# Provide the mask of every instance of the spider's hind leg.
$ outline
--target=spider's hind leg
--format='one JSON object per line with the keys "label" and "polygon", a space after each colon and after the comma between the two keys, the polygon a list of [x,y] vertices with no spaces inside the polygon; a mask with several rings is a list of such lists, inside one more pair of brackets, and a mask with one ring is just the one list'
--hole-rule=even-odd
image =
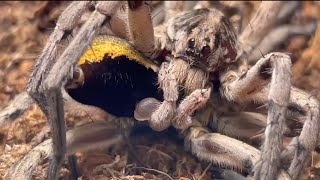
{"label": "spider's hind leg", "polygon": [[293,156],[293,158],[289,168],[289,173],[292,179],[299,179],[303,170],[307,165],[307,163],[310,159],[311,153],[317,145],[319,140],[320,124],[320,106],[319,102],[316,98],[309,94],[301,90],[296,88],[291,88],[291,95],[289,105],[291,113],[289,114],[294,114],[299,120],[303,125],[301,132],[299,136],[294,138],[291,142],[286,148],[286,150],[282,152],[282,161],[284,157],[286,160],[288,155]]}
{"label": "spider's hind leg", "polygon": [[90,2],[72,2],[59,18],[55,30],[50,37],[48,42],[38,60],[28,85],[27,90],[30,95],[38,104],[46,115],[51,126],[53,149],[54,154],[53,158],[50,162],[48,173],[48,179],[58,179],[59,170],[64,158],[66,151],[66,129],[64,119],[64,112],[61,88],[68,78],[71,69],[78,61],[93,39],[98,29],[105,24],[119,8],[122,3],[118,2],[99,2],[96,6],[96,8],[88,20],[81,28],[79,32],[72,41],[57,61],[55,61],[57,52],[57,45],[66,37],[66,33],[71,31],[85,10],[90,6]]}
{"label": "spider's hind leg", "polygon": [[[42,53],[38,59],[33,72],[30,80],[27,85],[27,91],[30,96],[35,100],[41,109],[46,115],[48,118],[53,136],[53,143],[54,157],[51,162],[48,174],[48,179],[57,179],[59,172],[59,168],[63,160],[66,149],[66,140],[65,133],[66,129],[65,127],[62,97],[61,92],[59,87],[57,92],[56,97],[46,98],[46,91],[43,85],[44,81],[47,77],[54,64],[56,58],[58,45],[72,30],[76,26],[78,21],[81,16],[90,5],[90,2],[72,2],[66,9],[59,18],[56,27],[54,31],[51,35]],[[54,104],[51,104],[52,100]]]}
{"label": "spider's hind leg", "polygon": [[[282,137],[286,128],[286,118],[292,114],[296,114],[299,120],[304,123],[303,128],[299,137],[295,138],[287,148],[287,154],[295,154],[289,169],[289,173],[293,179],[298,179],[302,171],[305,166],[311,151],[317,146],[320,128],[319,109],[319,103],[315,98],[300,90],[291,87],[291,71],[290,73],[291,64],[290,57],[282,53],[271,53],[260,59],[251,69],[242,74],[231,70],[221,74],[222,90],[227,99],[242,103],[254,101],[259,104],[268,104],[268,118],[265,133],[265,140],[263,145],[261,159],[256,166],[255,170],[255,178],[260,179],[275,179],[281,166],[281,160]],[[286,156],[282,152],[282,157]]]}
{"label": "spider's hind leg", "polygon": [[[66,137],[66,143],[67,149],[66,154],[70,155],[76,152],[81,152],[91,150],[98,148],[107,148],[116,144],[123,143],[126,135],[123,130],[131,132],[131,124],[133,120],[128,121],[123,119],[116,119],[111,122],[97,121],[68,130]],[[49,139],[36,146],[32,149],[22,158],[13,165],[10,168],[5,175],[5,179],[11,180],[16,179],[34,179],[31,177],[34,177],[33,172],[37,167],[40,163],[41,165],[45,159],[54,157],[54,153],[51,147],[52,139]],[[121,122],[120,124],[114,123],[112,122]]]}

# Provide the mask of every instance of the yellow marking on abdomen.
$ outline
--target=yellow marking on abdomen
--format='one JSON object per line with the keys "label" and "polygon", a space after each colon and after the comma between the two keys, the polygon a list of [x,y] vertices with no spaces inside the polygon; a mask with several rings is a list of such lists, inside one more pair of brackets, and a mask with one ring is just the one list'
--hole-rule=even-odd
{"label": "yellow marking on abdomen", "polygon": [[157,72],[159,68],[158,67],[154,62],[144,57],[130,44],[126,41],[120,38],[112,36],[100,36],[96,37],[92,44],[80,59],[79,64],[91,63],[95,63],[103,61],[105,56],[107,55],[108,56],[112,58],[110,59],[115,59],[116,57],[125,56],[130,60],[136,61],[136,62],[141,64],[147,68],[151,68],[153,71]]}

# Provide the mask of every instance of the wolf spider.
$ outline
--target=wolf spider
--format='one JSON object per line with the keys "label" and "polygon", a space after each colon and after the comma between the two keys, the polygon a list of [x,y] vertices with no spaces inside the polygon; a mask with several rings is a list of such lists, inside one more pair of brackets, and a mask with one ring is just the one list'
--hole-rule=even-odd
{"label": "wolf spider", "polygon": [[[253,171],[255,179],[266,179],[287,178],[298,179],[312,151],[318,143],[319,127],[319,103],[314,97],[303,91],[291,86],[291,76],[290,72],[291,62],[290,57],[283,53],[272,53],[265,55],[251,67],[246,63],[249,55],[271,29],[284,2],[262,2],[257,12],[250,22],[251,26],[246,27],[238,38],[232,24],[219,10],[202,8],[186,12],[181,12],[180,2],[166,2],[168,10],[165,18],[167,23],[153,28],[148,6],[140,1],[132,2],[110,2],[96,2],[72,2],[59,18],[56,27],[38,60],[27,87],[27,91],[40,107],[47,117],[51,127],[53,147],[53,157],[50,163],[48,174],[48,179],[57,179],[58,173],[66,152],[66,130],[64,120],[63,97],[61,87],[65,86],[72,79],[76,81],[82,76],[76,64],[98,33],[110,33],[127,40],[146,57],[162,63],[158,75],[159,86],[163,91],[163,103],[153,97],[143,99],[138,103],[134,112],[134,117],[138,120],[143,121],[147,120],[152,128],[156,130],[162,130],[172,125],[180,130],[185,136],[186,144],[194,154],[201,159],[210,161],[247,172]],[[261,152],[253,147],[230,137],[216,133],[212,133],[206,128],[210,125],[219,132],[235,137],[250,137],[254,133],[237,129],[246,128],[244,123],[254,126],[265,125],[264,141]],[[56,62],[57,45],[70,34],[85,11],[94,8],[91,15],[61,55]],[[254,122],[258,115],[241,112],[249,109],[254,110],[258,106],[267,106],[267,110],[261,108],[262,113],[267,111],[267,121],[263,117],[260,123]],[[295,134],[287,125],[304,123],[300,135]],[[283,136],[295,136],[288,146],[282,151]],[[284,169],[284,164],[292,160],[287,173]],[[291,120],[298,119],[298,123]],[[122,15],[117,12],[126,13]]]}

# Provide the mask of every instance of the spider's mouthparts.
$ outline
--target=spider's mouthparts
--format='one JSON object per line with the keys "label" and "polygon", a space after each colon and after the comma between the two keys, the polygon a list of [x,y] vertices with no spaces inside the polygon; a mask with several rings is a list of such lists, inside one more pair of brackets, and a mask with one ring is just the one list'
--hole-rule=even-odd
{"label": "spider's mouthparts", "polygon": [[185,54],[178,54],[174,57],[180,59],[181,59],[187,62],[188,64],[193,66],[197,61],[197,58],[195,58],[191,56],[189,56]]}
{"label": "spider's mouthparts", "polygon": [[189,58],[186,54],[177,54],[173,56],[175,57],[173,58],[178,58],[183,60],[188,61],[188,57]]}

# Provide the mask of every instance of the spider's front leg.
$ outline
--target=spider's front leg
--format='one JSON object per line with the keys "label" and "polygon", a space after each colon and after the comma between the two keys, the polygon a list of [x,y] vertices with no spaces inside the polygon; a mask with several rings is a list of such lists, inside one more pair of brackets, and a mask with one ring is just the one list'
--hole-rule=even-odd
{"label": "spider's front leg", "polygon": [[291,154],[295,154],[289,169],[290,177],[297,180],[301,174],[302,168],[305,166],[311,151],[316,147],[319,135],[319,104],[316,99],[291,87],[291,75],[290,71],[291,65],[290,57],[282,53],[270,53],[260,60],[248,71],[243,73],[230,70],[221,74],[222,88],[221,90],[227,99],[241,103],[253,101],[262,104],[268,104],[268,115],[267,124],[265,132],[265,140],[262,147],[262,153],[261,158],[254,170],[256,179],[275,179],[280,168],[280,157],[282,142],[282,136],[286,127],[286,120],[287,110],[294,114],[298,113],[303,118],[299,118],[301,122],[305,121],[301,135],[295,139],[288,148]]}
{"label": "spider's front leg", "polygon": [[66,131],[64,119],[63,102],[62,98],[61,87],[64,86],[71,69],[76,64],[95,36],[98,29],[111,19],[113,14],[119,9],[122,4],[121,2],[100,2],[96,5],[96,9],[60,57],[54,65],[57,51],[57,46],[62,39],[72,30],[83,13],[89,6],[91,2],[73,2],[63,13],[58,20],[57,25],[47,44],[38,60],[27,88],[28,92],[39,105],[48,118],[51,127],[53,148],[54,156],[50,163],[48,173],[48,179],[57,179],[58,177],[60,167],[64,159],[66,148]]}
{"label": "spider's front leg", "polygon": [[[265,140],[263,145],[261,158],[255,169],[255,179],[276,179],[280,165],[280,157],[282,142],[282,136],[286,125],[285,122],[285,116],[290,94],[291,78],[290,69],[291,65],[290,58],[286,55],[278,53],[276,54],[268,54],[264,59],[259,61],[256,65],[247,72],[240,76],[231,71],[226,71],[224,75],[221,77],[223,91],[227,99],[242,102],[248,100],[258,101],[253,98],[251,94],[256,94],[264,89],[268,84],[271,78],[269,97],[265,99],[269,106],[267,125],[265,132]],[[269,74],[266,74],[267,68],[273,68],[272,78]],[[282,91],[278,91],[280,86]]]}
{"label": "spider's front leg", "polygon": [[251,54],[251,53],[254,49],[270,31],[275,23],[276,23],[278,14],[281,9],[285,4],[285,2],[283,1],[262,1],[257,11],[254,16],[249,23],[249,24],[240,35],[239,40],[241,44],[241,48],[239,49],[238,50],[238,57],[245,57]]}
{"label": "spider's front leg", "polygon": [[[259,160],[261,153],[259,150],[243,142],[218,133],[211,133],[200,124],[195,118],[201,118],[201,114],[197,114],[193,119],[193,123],[191,127],[183,131],[185,138],[185,146],[194,154],[199,158],[203,160],[211,161],[215,164],[225,167],[231,168],[235,170],[244,174],[248,174],[253,170],[254,166]],[[281,170],[278,176],[278,178],[283,180],[290,179],[288,175],[285,171]],[[245,179],[241,175],[235,174],[235,179]]]}
{"label": "spider's front leg", "polygon": [[192,126],[182,132],[185,136],[185,144],[186,148],[190,150],[194,154],[198,157],[203,160],[210,161],[216,164],[236,170],[239,172],[248,173],[251,171],[254,165],[258,160],[261,152],[257,149],[241,141],[231,138],[227,136],[216,133],[211,133],[206,129],[197,121],[193,119],[194,122]]}

